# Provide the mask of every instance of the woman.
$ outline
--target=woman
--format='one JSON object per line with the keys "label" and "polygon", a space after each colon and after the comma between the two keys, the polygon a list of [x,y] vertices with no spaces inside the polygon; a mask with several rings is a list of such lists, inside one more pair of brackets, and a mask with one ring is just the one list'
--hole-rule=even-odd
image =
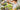
{"label": "woman", "polygon": [[17,5],[17,0],[13,0],[13,10],[15,10]]}
{"label": "woman", "polygon": [[14,10],[16,8],[17,4],[17,0],[14,0],[9,3],[12,3],[13,9]]}

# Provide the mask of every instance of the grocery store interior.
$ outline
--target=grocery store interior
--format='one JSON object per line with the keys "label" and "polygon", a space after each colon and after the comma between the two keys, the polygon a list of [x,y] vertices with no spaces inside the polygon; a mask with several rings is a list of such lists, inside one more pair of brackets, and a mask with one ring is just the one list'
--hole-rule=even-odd
{"label": "grocery store interior", "polygon": [[0,0],[0,10],[20,10],[20,0]]}

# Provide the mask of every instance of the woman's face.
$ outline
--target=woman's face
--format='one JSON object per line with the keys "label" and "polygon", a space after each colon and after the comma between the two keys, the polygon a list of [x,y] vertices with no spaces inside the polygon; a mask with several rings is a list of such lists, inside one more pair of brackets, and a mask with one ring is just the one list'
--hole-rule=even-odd
{"label": "woman's face", "polygon": [[15,2],[14,0],[13,2]]}

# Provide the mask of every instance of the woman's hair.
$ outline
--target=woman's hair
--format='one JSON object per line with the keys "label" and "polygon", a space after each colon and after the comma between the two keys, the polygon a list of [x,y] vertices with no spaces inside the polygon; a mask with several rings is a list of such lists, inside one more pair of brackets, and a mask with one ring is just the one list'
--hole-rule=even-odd
{"label": "woman's hair", "polygon": [[17,2],[17,0],[12,0],[15,1]]}

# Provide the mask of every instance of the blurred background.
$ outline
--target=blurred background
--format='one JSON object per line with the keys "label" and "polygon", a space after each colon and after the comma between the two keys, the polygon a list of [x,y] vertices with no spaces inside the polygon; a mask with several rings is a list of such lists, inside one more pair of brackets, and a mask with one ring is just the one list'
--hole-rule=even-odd
{"label": "blurred background", "polygon": [[0,10],[20,10],[20,0],[0,0]]}

